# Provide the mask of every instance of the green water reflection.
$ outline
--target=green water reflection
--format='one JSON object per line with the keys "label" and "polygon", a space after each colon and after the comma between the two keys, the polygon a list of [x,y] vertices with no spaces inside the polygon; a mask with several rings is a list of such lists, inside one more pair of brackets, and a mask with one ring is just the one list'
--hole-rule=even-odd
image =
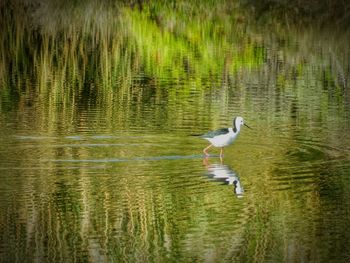
{"label": "green water reflection", "polygon": [[[349,262],[350,165],[349,38],[346,34],[276,24],[273,28],[259,25],[235,4],[219,1],[198,4],[194,1],[169,4],[151,1],[140,6],[128,7],[110,2],[102,4],[90,1],[83,5],[76,1],[61,6],[53,0],[46,4],[10,5],[5,1],[1,3],[0,68],[0,262],[9,262],[243,262]],[[215,155],[203,160],[202,149],[208,144],[194,135],[231,125],[233,116],[242,115],[253,130],[244,129],[233,146],[226,149],[222,160]]]}

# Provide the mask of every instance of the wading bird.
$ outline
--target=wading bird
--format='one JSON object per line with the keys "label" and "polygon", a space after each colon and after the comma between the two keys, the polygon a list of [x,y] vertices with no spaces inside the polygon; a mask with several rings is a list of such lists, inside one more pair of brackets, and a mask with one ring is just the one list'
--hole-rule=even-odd
{"label": "wading bird", "polygon": [[211,131],[205,134],[200,136],[200,137],[205,139],[209,141],[211,144],[204,149],[203,152],[206,156],[209,156],[207,150],[213,146],[216,147],[221,147],[220,156],[221,158],[223,155],[223,147],[227,146],[234,142],[240,132],[240,129],[242,125],[244,125],[249,128],[252,129],[247,125],[245,124],[243,118],[241,117],[235,117],[233,120],[233,127],[228,128],[224,128],[213,131]]}

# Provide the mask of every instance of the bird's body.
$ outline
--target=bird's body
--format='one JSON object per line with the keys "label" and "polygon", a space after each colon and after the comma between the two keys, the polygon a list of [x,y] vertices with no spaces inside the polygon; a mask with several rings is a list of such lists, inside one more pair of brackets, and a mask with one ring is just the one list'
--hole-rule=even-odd
{"label": "bird's body", "polygon": [[201,136],[203,138],[209,141],[213,146],[218,147],[224,147],[231,144],[236,138],[238,134],[238,132],[234,133],[233,128],[224,128],[215,131],[209,132]]}
{"label": "bird's body", "polygon": [[211,144],[203,150],[204,154],[208,156],[208,152],[206,151],[212,146],[221,148],[220,156],[222,156],[223,152],[223,147],[227,146],[233,143],[239,134],[240,132],[241,126],[244,125],[248,127],[244,122],[242,117],[237,117],[233,119],[233,127],[228,128],[224,128],[209,132],[201,136],[201,138],[208,140]]}

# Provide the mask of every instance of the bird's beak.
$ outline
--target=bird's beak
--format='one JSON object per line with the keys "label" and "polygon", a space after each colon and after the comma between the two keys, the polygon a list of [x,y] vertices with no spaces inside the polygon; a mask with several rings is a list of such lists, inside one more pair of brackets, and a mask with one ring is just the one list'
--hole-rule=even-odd
{"label": "bird's beak", "polygon": [[244,123],[244,126],[248,127],[249,129],[253,129],[252,128],[248,126],[248,125]]}

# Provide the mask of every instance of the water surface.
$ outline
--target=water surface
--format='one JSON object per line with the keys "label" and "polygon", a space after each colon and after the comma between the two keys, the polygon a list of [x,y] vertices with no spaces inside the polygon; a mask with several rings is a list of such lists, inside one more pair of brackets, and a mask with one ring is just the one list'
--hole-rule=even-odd
{"label": "water surface", "polygon": [[[15,44],[11,56],[17,55],[14,63],[1,63],[0,118],[0,262],[305,262],[348,262],[350,258],[350,200],[350,143],[349,50],[347,44],[325,32],[291,30],[271,32],[238,23],[229,16],[212,16],[210,21],[199,26],[200,15],[184,18],[181,7],[173,13],[166,9],[162,15],[154,17],[145,9],[125,9],[114,24],[103,27],[103,18],[94,24],[89,20],[74,29],[80,32],[90,25],[87,35],[71,33],[69,25],[41,25],[37,33],[18,27],[17,37],[23,41]],[[242,116],[253,129],[243,129],[237,141],[225,150],[224,158],[219,159],[219,149],[211,149],[211,156],[205,159],[201,151],[208,143],[195,136],[217,128],[230,127],[234,116]],[[191,19],[191,23],[184,25],[181,19]]]}

